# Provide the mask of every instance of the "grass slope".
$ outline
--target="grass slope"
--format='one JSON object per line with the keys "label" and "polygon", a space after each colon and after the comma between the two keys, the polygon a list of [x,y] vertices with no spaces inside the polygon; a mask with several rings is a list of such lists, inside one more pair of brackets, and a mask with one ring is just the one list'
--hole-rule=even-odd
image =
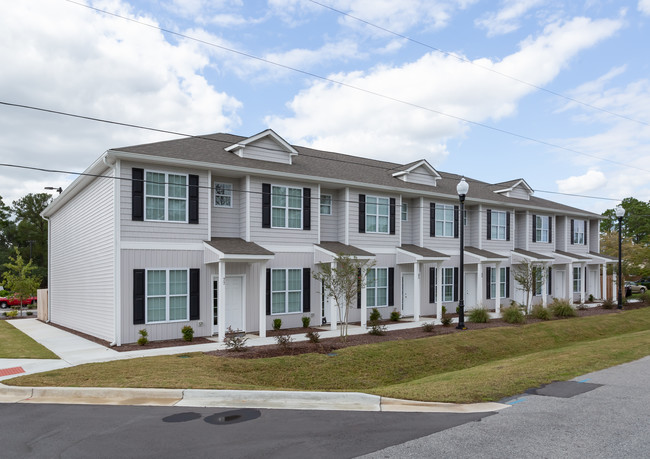
{"label": "grass slope", "polygon": [[7,321],[3,319],[0,323],[0,358],[15,359],[58,359],[58,356],[23,333],[16,328]]}
{"label": "grass slope", "polygon": [[541,323],[517,327],[495,328],[407,341],[393,341],[342,349],[333,357],[317,354],[250,360],[222,358],[195,353],[186,358],[167,356],[86,365],[12,379],[4,383],[18,385],[188,388],[359,391],[400,398],[445,401],[465,401],[494,400],[555,379],[561,379],[639,358],[649,353],[650,308],[606,315]]}

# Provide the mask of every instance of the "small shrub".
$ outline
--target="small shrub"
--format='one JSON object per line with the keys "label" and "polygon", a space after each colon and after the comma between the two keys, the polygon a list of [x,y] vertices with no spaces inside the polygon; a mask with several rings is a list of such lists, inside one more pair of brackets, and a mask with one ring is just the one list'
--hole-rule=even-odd
{"label": "small shrub", "polygon": [[139,339],[137,341],[138,344],[142,346],[146,345],[148,342],[148,333],[146,329],[142,329],[137,332],[141,335]]}
{"label": "small shrub", "polygon": [[235,331],[229,326],[224,339],[224,343],[229,351],[240,352],[247,350],[246,343],[248,340],[240,330]]}
{"label": "small shrub", "polygon": [[310,317],[308,316],[304,316],[301,318],[302,322],[303,328],[309,328],[310,324]]}
{"label": "small shrub", "polygon": [[32,316],[33,314],[33,312],[31,311],[27,311],[26,314],[28,316]]}
{"label": "small shrub", "polygon": [[482,308],[476,308],[470,311],[469,316],[469,321],[475,323],[487,323],[489,320],[489,314],[486,308],[480,307]]}
{"label": "small shrub", "polygon": [[282,320],[278,318],[277,318],[275,319],[274,319],[272,324],[273,330],[277,331],[281,329],[282,324]]}
{"label": "small shrub", "polygon": [[432,322],[426,322],[422,324],[422,330],[425,332],[430,333],[434,332],[434,323]]}
{"label": "small shrub", "polygon": [[553,303],[551,306],[551,310],[554,316],[559,318],[563,318],[572,317],[576,316],[576,311],[568,301],[562,300],[554,299]]}
{"label": "small shrub", "polygon": [[595,302],[594,301],[594,297],[593,294],[590,294],[588,298],[588,302],[591,303]]}
{"label": "small shrub", "polygon": [[34,303],[31,304],[26,307],[31,310],[32,309],[36,309],[37,307],[38,306]]}
{"label": "small shrub", "polygon": [[531,312],[531,316],[537,319],[544,320],[550,320],[552,315],[550,310],[542,305],[538,304],[533,307]]}
{"label": "small shrub", "polygon": [[181,330],[183,337],[184,340],[190,342],[193,340],[194,331],[192,327],[188,325],[185,325]]}
{"label": "small shrub", "polygon": [[503,309],[502,314],[503,319],[506,323],[517,324],[522,324],[526,322],[526,318],[524,314],[520,308],[515,304]]}
{"label": "small shrub", "polygon": [[305,336],[309,339],[310,342],[315,344],[320,342],[320,335],[318,332],[310,331],[308,332],[307,332]]}
{"label": "small shrub", "polygon": [[17,317],[18,313],[18,311],[17,310],[14,310],[7,312],[4,314],[8,317]]}
{"label": "small shrub", "polygon": [[401,313],[395,309],[390,313],[390,320],[393,321],[397,322],[398,321],[401,319]]}
{"label": "small shrub", "polygon": [[381,320],[381,314],[377,308],[373,308],[369,317],[369,319],[371,322],[375,322]]}
{"label": "small shrub", "polygon": [[442,306],[442,310],[441,311],[442,315],[441,320],[442,325],[446,327],[450,326],[452,323],[452,318],[447,316],[447,310],[445,306]]}
{"label": "small shrub", "polygon": [[287,349],[291,344],[293,340],[291,335],[287,333],[281,333],[283,334],[276,335],[275,338],[278,345],[284,349]]}
{"label": "small shrub", "polygon": [[381,314],[377,308],[373,308],[369,317],[369,324],[371,328],[368,332],[369,334],[379,336],[383,336],[386,331],[386,326],[380,324],[379,322],[381,319]]}
{"label": "small shrub", "polygon": [[614,301],[609,299],[606,299],[602,302],[601,307],[604,309],[612,309],[616,307],[617,305]]}
{"label": "small shrub", "polygon": [[649,305],[650,305],[650,292],[647,291],[641,294],[640,294],[639,298],[644,304]]}

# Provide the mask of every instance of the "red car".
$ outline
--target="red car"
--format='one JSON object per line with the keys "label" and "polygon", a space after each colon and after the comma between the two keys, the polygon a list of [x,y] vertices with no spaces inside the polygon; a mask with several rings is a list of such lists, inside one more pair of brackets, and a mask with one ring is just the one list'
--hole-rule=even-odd
{"label": "red car", "polygon": [[[0,297],[0,308],[4,309],[9,307],[16,306],[20,306],[20,300],[16,298],[10,297],[11,298],[4,297]],[[23,307],[37,302],[37,298],[33,296],[28,298],[23,301]]]}

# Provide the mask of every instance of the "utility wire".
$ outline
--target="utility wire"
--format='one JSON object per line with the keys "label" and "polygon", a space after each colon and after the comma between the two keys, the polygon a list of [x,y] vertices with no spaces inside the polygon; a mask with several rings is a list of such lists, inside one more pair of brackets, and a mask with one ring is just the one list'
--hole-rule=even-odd
{"label": "utility wire", "polygon": [[650,126],[650,124],[641,120],[635,119],[582,101],[534,84],[491,68],[480,64],[458,55],[433,46],[381,26],[333,7],[314,0],[307,0],[312,3],[357,21],[374,28],[416,44],[435,51],[448,57],[454,58],[464,63],[467,63],[482,69],[533,88],[578,104],[591,109],[599,111],[630,121],[641,124],[646,126]]}
{"label": "utility wire", "polygon": [[250,54],[180,33],[154,25],[145,23],[140,21],[71,0],[64,0],[70,3],[131,22],[183,38],[220,49],[262,62],[328,82],[343,87],[411,107],[450,118],[497,132],[553,148],[589,157],[614,164],[621,165],[650,173],[650,170],[634,166],[629,166],[619,162],[576,150],[556,144],[513,132],[483,123],[474,121],[411,102],[326,77]]}

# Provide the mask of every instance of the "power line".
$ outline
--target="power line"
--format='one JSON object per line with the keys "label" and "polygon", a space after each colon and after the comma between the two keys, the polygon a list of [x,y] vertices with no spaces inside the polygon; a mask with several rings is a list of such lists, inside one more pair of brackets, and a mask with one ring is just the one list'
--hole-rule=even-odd
{"label": "power line", "polygon": [[336,80],[260,57],[224,46],[167,29],[113,13],[88,5],[83,4],[70,0],[64,0],[70,3],[131,22],[183,38],[220,49],[262,62],[328,82],[333,84],[387,100],[426,111],[497,132],[546,146],[608,162],[614,164],[621,165],[650,173],[650,170],[624,164],[616,161],[555,144],[479,122],[474,121],[411,102]]}
{"label": "power line", "polygon": [[536,89],[578,104],[591,109],[599,111],[630,121],[650,127],[650,123],[639,120],[599,107],[548,89],[494,69],[477,63],[466,58],[433,46],[381,26],[333,7],[314,0],[308,0],[310,2],[350,18],[374,28],[437,52],[446,56],[454,58],[464,63],[467,63],[490,72]]}

